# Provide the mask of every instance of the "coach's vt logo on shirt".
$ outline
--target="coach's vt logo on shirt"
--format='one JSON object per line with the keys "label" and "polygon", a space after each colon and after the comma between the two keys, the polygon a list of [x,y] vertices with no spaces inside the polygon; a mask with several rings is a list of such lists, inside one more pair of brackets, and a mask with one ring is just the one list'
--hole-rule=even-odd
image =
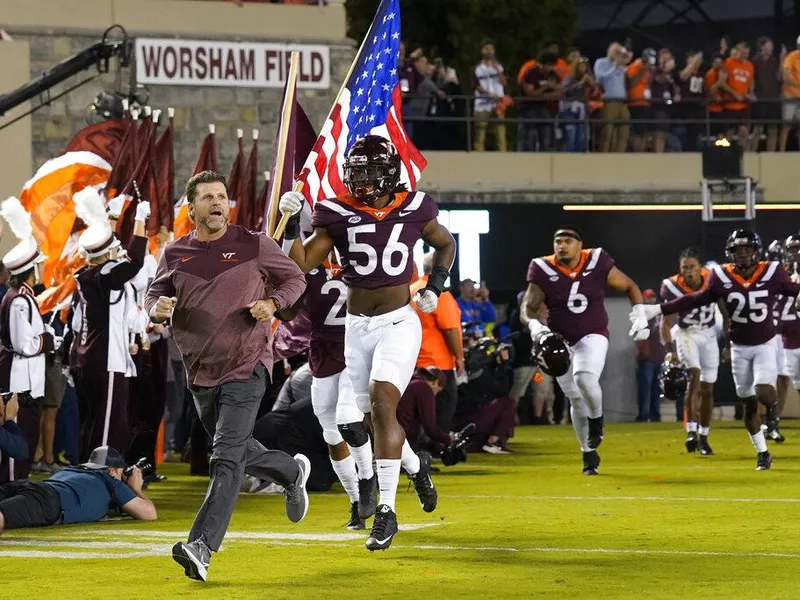
{"label": "coach's vt logo on shirt", "polygon": [[222,262],[238,262],[239,260],[238,258],[234,258],[236,253],[235,252],[231,252],[229,253],[222,253]]}

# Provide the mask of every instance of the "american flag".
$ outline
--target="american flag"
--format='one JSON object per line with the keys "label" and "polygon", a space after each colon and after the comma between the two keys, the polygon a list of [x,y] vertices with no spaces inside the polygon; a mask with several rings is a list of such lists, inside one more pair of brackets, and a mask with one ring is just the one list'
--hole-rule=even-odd
{"label": "american flag", "polygon": [[407,184],[409,189],[414,189],[427,163],[405,132],[401,115],[402,97],[398,74],[398,61],[400,38],[400,21],[399,0],[382,0],[375,18],[356,58],[348,78],[298,178],[305,183],[303,192],[309,203],[348,193],[342,181],[344,157],[354,142],[368,134],[379,135],[388,139],[396,146],[402,162],[401,181]]}

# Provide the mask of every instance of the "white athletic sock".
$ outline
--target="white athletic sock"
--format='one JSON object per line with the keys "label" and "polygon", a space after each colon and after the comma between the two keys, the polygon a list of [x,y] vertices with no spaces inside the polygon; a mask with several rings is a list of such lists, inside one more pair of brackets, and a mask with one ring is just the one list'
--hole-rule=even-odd
{"label": "white athletic sock", "polygon": [[331,459],[331,463],[336,474],[351,502],[357,502],[359,498],[359,493],[358,482],[355,459],[350,455],[344,459],[339,461]]}
{"label": "white athletic sock", "polygon": [[710,426],[699,426],[699,434],[702,436],[709,436]]}
{"label": "white athletic sock", "polygon": [[696,432],[698,431],[698,424],[699,423],[690,421],[691,422],[687,422],[686,429],[687,433]]}
{"label": "white athletic sock", "polygon": [[754,434],[750,434],[750,438],[755,448],[759,453],[767,451],[767,447],[763,431],[759,431],[758,433]]}
{"label": "white athletic sock", "polygon": [[406,439],[403,444],[401,462],[402,466],[409,475],[414,475],[420,471],[420,461],[418,456],[414,452]]}
{"label": "white athletic sock", "polygon": [[376,459],[377,468],[378,482],[380,492],[379,499],[379,504],[383,504],[388,505],[394,512],[395,508],[395,500],[398,483],[401,464],[401,459],[379,459]]}
{"label": "white athletic sock", "polygon": [[372,462],[373,456],[372,449],[368,440],[366,443],[358,447],[349,446],[351,455],[354,459],[357,466],[358,478],[363,479],[371,479],[374,473]]}
{"label": "white athletic sock", "polygon": [[589,452],[592,450],[588,445],[588,441],[589,427],[588,418],[584,411],[576,407],[576,403],[583,402],[579,399],[572,399],[570,402],[570,413],[573,426],[577,438],[582,452]]}

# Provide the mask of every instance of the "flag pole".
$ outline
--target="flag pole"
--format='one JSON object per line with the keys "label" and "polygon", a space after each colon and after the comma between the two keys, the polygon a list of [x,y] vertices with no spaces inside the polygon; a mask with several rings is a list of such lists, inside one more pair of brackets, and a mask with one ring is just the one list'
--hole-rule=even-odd
{"label": "flag pole", "polygon": [[[369,29],[364,37],[354,58],[325,120],[325,122],[329,121],[333,112],[339,101],[351,77],[365,45],[371,35],[377,19],[373,19]],[[269,201],[270,212],[269,216],[268,231],[273,240],[277,240],[282,236],[291,214],[287,213],[282,213],[280,222],[274,231],[271,226],[274,221],[274,215],[277,210],[277,202],[273,202],[273,197]],[[301,192],[303,188],[302,182],[295,182],[294,191]],[[281,186],[273,184],[273,196],[277,195],[275,191]],[[282,168],[283,160],[282,154],[279,158],[280,169]],[[379,14],[380,4],[375,14]],[[280,170],[277,175],[280,180]]]}
{"label": "flag pole", "polygon": [[271,237],[274,235],[276,224],[282,173],[285,160],[286,148],[293,107],[295,103],[297,73],[299,68],[300,55],[298,51],[292,51],[291,56],[290,68],[287,77],[280,127],[278,134],[278,144],[276,162],[276,168],[273,174],[274,179],[268,204],[269,209],[268,213],[267,232]]}

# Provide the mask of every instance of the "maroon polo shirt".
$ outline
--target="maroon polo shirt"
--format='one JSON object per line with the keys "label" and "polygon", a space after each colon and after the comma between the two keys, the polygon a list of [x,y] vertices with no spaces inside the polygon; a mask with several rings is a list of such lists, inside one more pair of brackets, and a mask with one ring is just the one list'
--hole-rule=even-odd
{"label": "maroon polo shirt", "polygon": [[240,226],[229,224],[226,233],[217,241],[199,242],[194,231],[167,245],[160,260],[155,277],[145,297],[145,308],[149,312],[160,296],[177,297],[177,303],[172,318],[172,329],[176,343],[182,354],[190,385],[209,387],[236,380],[246,380],[260,361],[270,372],[273,363],[271,347],[269,343],[270,321],[258,322],[251,316],[248,303],[273,297],[282,309],[296,302],[306,287],[304,275],[293,261],[286,256],[275,242],[263,234],[252,232]]}

